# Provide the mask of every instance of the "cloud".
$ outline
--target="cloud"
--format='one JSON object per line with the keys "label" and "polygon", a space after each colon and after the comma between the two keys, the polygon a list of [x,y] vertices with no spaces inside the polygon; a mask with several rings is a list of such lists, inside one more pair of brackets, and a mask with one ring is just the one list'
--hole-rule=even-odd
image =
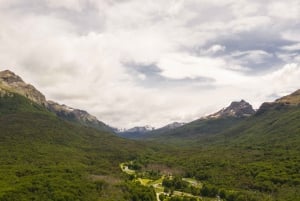
{"label": "cloud", "polygon": [[204,0],[200,2],[196,0],[147,0],[143,1],[135,0],[29,0],[25,2],[21,0],[0,0],[0,64],[3,69],[9,68],[37,87],[49,98],[68,105],[86,110],[112,126],[125,127],[150,124],[156,126],[161,126],[172,121],[189,121],[213,112],[229,104],[230,101],[244,99],[251,101],[257,107],[264,101],[269,100],[274,94],[281,95],[300,87],[298,83],[300,58],[299,53],[299,3],[295,0],[280,1],[271,0],[267,3],[256,0],[252,1],[246,0]]}
{"label": "cloud", "polygon": [[283,2],[281,1],[274,1],[269,4],[268,8],[268,12],[270,16],[272,16],[283,19],[288,20],[290,20],[299,19],[300,15],[300,2],[296,0],[291,0]]}
{"label": "cloud", "polygon": [[291,45],[287,46],[283,46],[282,49],[288,51],[300,51],[300,43],[298,43]]}

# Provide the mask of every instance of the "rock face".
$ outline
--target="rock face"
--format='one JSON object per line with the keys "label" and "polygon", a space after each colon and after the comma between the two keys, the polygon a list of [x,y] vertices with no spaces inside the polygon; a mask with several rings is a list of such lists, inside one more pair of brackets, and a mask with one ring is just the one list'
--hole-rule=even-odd
{"label": "rock face", "polygon": [[53,101],[48,101],[47,104],[47,109],[54,113],[61,118],[70,121],[75,122],[91,127],[95,128],[100,130],[113,131],[113,129],[107,125],[100,121],[94,116],[83,110],[75,109],[65,105],[61,105]]}
{"label": "rock face", "polygon": [[97,121],[97,118],[89,114],[85,111],[77,109],[75,109],[65,105],[61,105],[53,101],[48,101],[48,109],[53,112],[57,114],[58,116],[63,117],[74,120],[79,120],[83,122],[92,122]]}
{"label": "rock face", "polygon": [[34,102],[38,104],[46,107],[47,106],[47,102],[45,96],[40,92],[33,86],[24,82],[21,78],[12,72],[8,70],[6,70],[0,72],[0,85],[1,91],[9,91],[17,93],[24,96]]}
{"label": "rock face", "polygon": [[252,115],[255,114],[255,111],[252,106],[247,102],[243,100],[242,100],[238,102],[232,102],[229,107],[224,108],[216,113],[213,114],[206,117],[204,118],[207,119],[214,119],[230,117],[236,117],[238,118],[243,117],[247,117]]}
{"label": "rock face", "polygon": [[96,128],[100,130],[112,131],[112,128],[111,128],[102,122],[97,119],[96,117],[91,115],[85,111],[77,109],[75,109],[65,105],[61,105],[55,102],[51,101],[47,101],[44,95],[33,86],[24,82],[21,78],[9,70],[5,70],[0,72],[0,97],[9,94],[10,92],[19,94],[40,105],[45,107],[50,111],[54,113],[59,117],[66,120],[79,123],[88,126]]}

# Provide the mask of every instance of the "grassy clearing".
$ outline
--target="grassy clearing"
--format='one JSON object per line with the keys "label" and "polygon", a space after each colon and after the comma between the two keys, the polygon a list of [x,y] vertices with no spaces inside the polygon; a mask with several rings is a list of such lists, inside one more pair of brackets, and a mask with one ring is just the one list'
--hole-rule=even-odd
{"label": "grassy clearing", "polygon": [[193,178],[183,178],[182,180],[187,182],[191,184],[191,185],[195,187],[202,188],[203,184],[195,179]]}

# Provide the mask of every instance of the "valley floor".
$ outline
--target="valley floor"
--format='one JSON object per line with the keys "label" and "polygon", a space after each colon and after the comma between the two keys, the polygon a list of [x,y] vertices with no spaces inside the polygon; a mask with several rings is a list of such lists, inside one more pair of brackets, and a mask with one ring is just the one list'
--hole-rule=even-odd
{"label": "valley floor", "polygon": [[[137,176],[136,171],[129,168],[127,164],[129,163],[121,163],[120,166],[121,170],[125,173],[134,177],[135,181],[140,182],[143,186],[152,187],[154,188],[156,194],[157,200],[158,201],[163,201],[159,199],[160,195],[165,195],[166,199],[163,200],[169,200],[168,198],[174,197],[174,196],[178,197],[187,198],[194,198],[195,201],[219,201],[223,200],[218,197],[214,198],[203,197],[199,196],[195,196],[189,193],[184,192],[176,190],[172,193],[164,192],[163,180],[167,177],[171,177],[173,176],[163,174],[160,178],[155,180],[148,178],[142,178]],[[202,188],[202,183],[192,178],[182,178],[182,180],[188,182],[189,184],[190,185],[198,188]]]}

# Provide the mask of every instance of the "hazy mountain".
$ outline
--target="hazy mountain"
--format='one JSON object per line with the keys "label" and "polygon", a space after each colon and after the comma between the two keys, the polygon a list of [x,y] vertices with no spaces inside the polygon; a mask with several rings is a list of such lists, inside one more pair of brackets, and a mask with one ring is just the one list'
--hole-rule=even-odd
{"label": "hazy mountain", "polygon": [[171,123],[167,125],[160,128],[158,129],[163,130],[169,130],[177,128],[182,126],[186,124],[181,122],[174,122],[172,123]]}
{"label": "hazy mountain", "polygon": [[117,131],[116,133],[120,136],[125,138],[134,139],[147,138],[147,137],[152,135],[152,133],[165,132],[170,130],[175,129],[184,125],[186,124],[184,123],[174,122],[159,128],[157,128],[149,126],[139,127],[134,127],[130,129],[126,129]]}
{"label": "hazy mountain", "polygon": [[140,138],[141,136],[148,135],[146,134],[152,131],[156,129],[155,128],[151,126],[147,125],[145,126],[135,127],[128,129],[121,129],[117,130],[116,134],[122,137],[131,139]]}

